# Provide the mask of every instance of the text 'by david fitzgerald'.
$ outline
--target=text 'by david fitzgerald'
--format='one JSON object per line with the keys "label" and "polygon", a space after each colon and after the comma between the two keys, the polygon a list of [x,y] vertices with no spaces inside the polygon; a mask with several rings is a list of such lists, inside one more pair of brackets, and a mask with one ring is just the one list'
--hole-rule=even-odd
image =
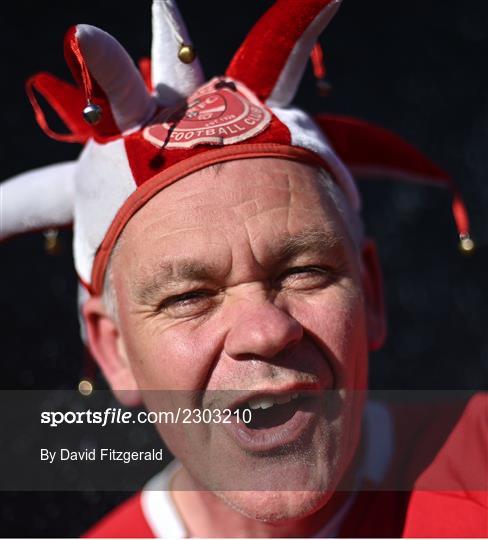
{"label": "text 'by david fitzgerald'", "polygon": [[40,453],[40,461],[52,464],[57,461],[76,461],[80,462],[85,461],[107,461],[128,463],[146,461],[156,461],[165,462],[167,457],[162,449],[154,449],[143,451],[124,451],[111,448],[88,449],[82,450],[73,450],[66,448],[51,450],[45,448],[41,448]]}

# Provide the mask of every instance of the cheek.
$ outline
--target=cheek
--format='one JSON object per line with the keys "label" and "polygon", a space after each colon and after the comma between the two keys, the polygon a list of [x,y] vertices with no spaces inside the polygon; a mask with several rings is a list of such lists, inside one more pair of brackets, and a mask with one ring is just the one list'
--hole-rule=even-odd
{"label": "cheek", "polygon": [[299,321],[307,332],[312,335],[317,343],[328,355],[331,361],[335,379],[335,388],[365,388],[367,383],[367,360],[368,348],[365,313],[363,296],[360,289],[353,287],[348,288],[336,287],[331,287],[320,296],[306,298],[289,306],[291,315]]}
{"label": "cheek", "polygon": [[[176,415],[178,410],[183,412],[198,408],[201,393],[194,390],[203,390],[214,362],[217,348],[218,332],[204,324],[194,329],[190,323],[177,324],[164,328],[153,319],[149,321],[138,321],[127,328],[124,334],[124,338],[132,369],[139,387],[142,391],[142,400],[149,411],[168,411]],[[159,422],[155,426],[171,452],[184,461],[189,456],[194,456],[195,448],[200,448],[208,439],[209,433],[207,424],[197,424],[180,422]]]}
{"label": "cheek", "polygon": [[[346,289],[338,288],[329,288],[322,298],[315,298],[295,316],[302,317],[303,325],[312,333],[321,347],[329,353],[335,380],[335,387],[338,391],[337,395],[333,394],[340,404],[340,413],[330,427],[335,435],[331,437],[339,450],[335,457],[341,462],[337,469],[344,471],[350,463],[358,444],[361,428],[361,422],[368,376],[368,345],[364,298],[360,288],[352,287]],[[310,310],[310,304],[315,308]]]}
{"label": "cheek", "polygon": [[129,359],[136,379],[141,389],[190,390],[203,389],[206,380],[217,353],[219,336],[215,331],[205,324],[196,327],[187,322],[175,324],[169,328],[159,324],[155,318],[126,327],[123,335]]}

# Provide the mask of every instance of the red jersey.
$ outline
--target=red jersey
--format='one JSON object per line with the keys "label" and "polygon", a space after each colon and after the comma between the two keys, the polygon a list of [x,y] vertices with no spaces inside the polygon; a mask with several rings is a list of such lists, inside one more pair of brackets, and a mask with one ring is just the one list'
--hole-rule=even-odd
{"label": "red jersey", "polygon": [[[359,537],[488,537],[488,394],[477,394],[462,408],[453,407],[449,414],[435,417],[435,406],[429,407],[429,415],[423,407],[417,416],[398,407],[368,404],[365,416],[366,451],[361,490],[351,494],[344,506],[316,536]],[[169,493],[169,481],[179,465],[175,462],[148,484],[147,488],[122,504],[88,532],[86,536],[96,538],[187,537],[187,532]],[[390,490],[389,486],[411,485],[411,489]],[[402,484],[397,480],[399,475],[403,476]]]}

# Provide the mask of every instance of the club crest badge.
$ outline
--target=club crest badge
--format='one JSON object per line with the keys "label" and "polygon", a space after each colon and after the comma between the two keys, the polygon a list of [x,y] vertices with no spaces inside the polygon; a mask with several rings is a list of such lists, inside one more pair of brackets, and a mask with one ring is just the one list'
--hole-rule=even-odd
{"label": "club crest badge", "polygon": [[233,144],[250,138],[262,132],[271,122],[271,113],[256,97],[253,93],[242,84],[229,78],[215,78],[196,91],[187,101],[184,106],[165,110],[148,126],[143,130],[143,137],[156,146],[167,148],[191,148],[200,144],[225,145]]}

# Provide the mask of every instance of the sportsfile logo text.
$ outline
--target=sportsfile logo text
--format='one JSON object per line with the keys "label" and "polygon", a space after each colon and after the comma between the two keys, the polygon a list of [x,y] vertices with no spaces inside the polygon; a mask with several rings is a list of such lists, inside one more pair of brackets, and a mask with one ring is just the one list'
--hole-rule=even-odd
{"label": "sportsfile logo text", "polygon": [[41,411],[41,424],[46,424],[50,427],[57,427],[63,424],[96,424],[102,427],[115,424],[149,424],[172,423],[194,424],[227,423],[242,422],[246,424],[250,423],[252,419],[252,409],[238,409],[234,411],[227,409],[198,409],[178,408],[173,411],[139,411],[135,414],[131,411],[125,411],[121,408],[111,407],[101,411],[94,411],[90,410],[84,411]]}

